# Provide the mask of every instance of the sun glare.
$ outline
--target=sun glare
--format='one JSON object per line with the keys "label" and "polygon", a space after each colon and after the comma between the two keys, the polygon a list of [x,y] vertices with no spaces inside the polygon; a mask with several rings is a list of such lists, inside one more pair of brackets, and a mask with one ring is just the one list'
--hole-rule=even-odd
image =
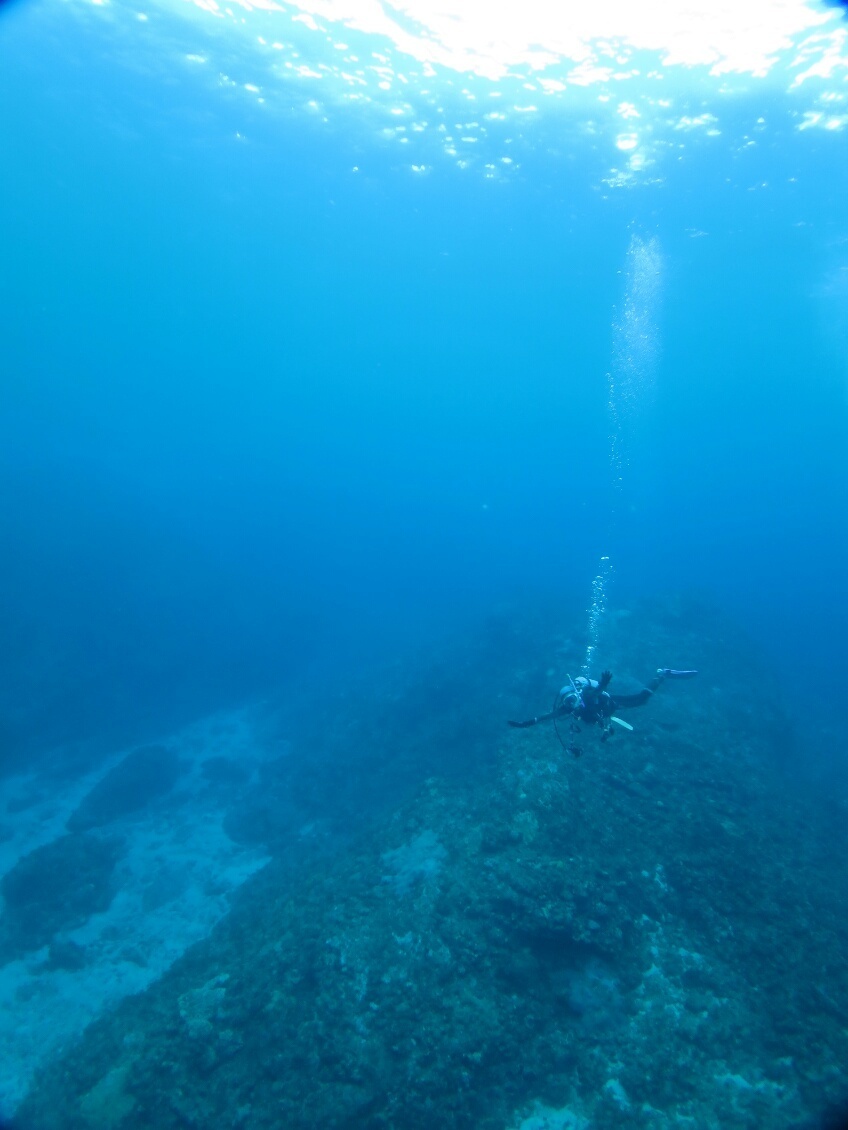
{"label": "sun glare", "polygon": [[[760,88],[768,82],[769,96],[780,96],[795,129],[833,133],[848,128],[848,28],[840,13],[810,0],[685,0],[676,4],[622,0],[587,5],[570,0],[303,0],[148,0],[148,11],[170,19],[191,20],[194,46],[180,57],[194,66],[195,77],[240,94],[268,113],[297,107],[312,120],[327,125],[341,114],[354,115],[380,145],[397,145],[411,173],[433,168],[442,156],[459,168],[474,168],[489,180],[513,176],[521,169],[521,146],[536,129],[553,129],[564,146],[568,130],[605,140],[610,163],[604,182],[616,187],[662,179],[661,165],[670,153],[726,135],[725,116],[733,94],[761,100]],[[87,5],[106,0],[76,0]]]}

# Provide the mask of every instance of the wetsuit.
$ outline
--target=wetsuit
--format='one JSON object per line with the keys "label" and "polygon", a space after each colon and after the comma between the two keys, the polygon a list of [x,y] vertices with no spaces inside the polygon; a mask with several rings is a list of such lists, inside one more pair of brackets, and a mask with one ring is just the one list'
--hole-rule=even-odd
{"label": "wetsuit", "polygon": [[589,682],[582,688],[563,693],[552,711],[525,721],[509,721],[508,725],[517,728],[523,728],[569,715],[586,724],[597,724],[605,727],[608,721],[618,710],[641,706],[647,703],[664,680],[669,677],[676,678],[690,677],[698,672],[688,670],[684,671],[662,668],[644,689],[634,694],[624,695],[611,695],[605,690],[612,678],[610,672],[604,672],[599,682],[594,684]]}

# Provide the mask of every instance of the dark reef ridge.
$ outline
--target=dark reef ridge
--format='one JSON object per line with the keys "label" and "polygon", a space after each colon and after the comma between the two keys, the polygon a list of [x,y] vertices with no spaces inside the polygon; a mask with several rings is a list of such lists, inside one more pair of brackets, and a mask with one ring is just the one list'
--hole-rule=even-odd
{"label": "dark reef ridge", "polygon": [[108,908],[117,888],[112,874],[121,855],[121,841],[114,837],[106,838],[91,834],[72,833],[36,849],[21,859],[3,878],[0,887],[4,902],[4,912],[0,921],[0,964],[50,943],[57,931],[69,930],[84,923],[91,915]]}
{"label": "dark reef ridge", "polygon": [[[433,777],[340,848],[292,864],[283,852],[245,886],[231,914],[151,988],[92,1024],[80,1042],[41,1072],[15,1120],[25,1130],[213,1127],[373,1127],[506,1129],[514,1127],[740,1127],[777,1130],[804,1124],[841,1097],[848,1054],[848,967],[845,962],[846,826],[795,773],[795,747],[776,688],[718,617],[693,608],[669,604],[611,617],[602,656],[623,686],[627,674],[647,679],[659,663],[700,667],[697,682],[663,688],[648,706],[627,716],[636,729],[603,745],[587,734],[579,761],[564,753],[549,727],[513,733],[499,722],[513,712],[544,709],[558,678],[568,644],[546,635],[499,638],[500,683],[493,682],[491,639],[478,647],[491,666],[476,673],[469,648],[442,655],[438,685],[450,688],[423,710],[421,687],[370,702],[367,759],[372,774],[403,761],[441,766],[440,729],[458,757],[461,714],[490,701],[480,729],[492,746],[472,774]],[[364,703],[352,699],[331,709],[335,730],[353,727]]]}
{"label": "dark reef ridge", "polygon": [[181,764],[176,754],[161,745],[147,745],[133,750],[106,774],[85,797],[68,822],[70,831],[82,831],[100,827],[140,811],[169,792],[178,778]]}

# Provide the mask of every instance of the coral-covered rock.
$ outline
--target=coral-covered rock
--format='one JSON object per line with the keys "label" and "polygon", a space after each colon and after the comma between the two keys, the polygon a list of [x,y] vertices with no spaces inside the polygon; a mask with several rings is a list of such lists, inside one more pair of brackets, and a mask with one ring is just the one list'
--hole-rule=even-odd
{"label": "coral-covered rock", "polygon": [[106,774],[89,792],[69,819],[68,826],[71,831],[82,831],[102,826],[141,810],[170,791],[178,778],[180,771],[180,760],[174,752],[160,745],[151,745],[135,749]]}
{"label": "coral-covered rock", "polygon": [[113,873],[121,852],[121,845],[118,839],[78,833],[64,836],[27,854],[4,876],[0,885],[5,905],[0,924],[0,958],[7,960],[47,945],[58,931],[72,929],[84,923],[88,917],[108,907],[116,891]]}
{"label": "coral-covered rock", "polygon": [[[610,639],[610,663],[618,679],[678,657],[702,669],[701,682],[665,688],[632,717],[635,730],[602,745],[587,734],[579,761],[562,751],[550,728],[503,732],[476,778],[429,779],[412,798],[333,856],[322,855],[294,875],[283,853],[245,887],[233,914],[146,992],[92,1025],[80,1045],[44,1071],[20,1113],[26,1127],[83,1130],[92,1092],[118,1068],[132,1125],[171,1128],[248,1124],[257,1130],[352,1126],[492,1130],[521,1127],[666,1128],[674,1125],[775,1130],[800,1122],[838,1092],[841,1068],[848,1059],[848,976],[843,951],[845,829],[819,830],[811,815],[814,803],[780,771],[770,737],[783,717],[762,676],[734,640],[732,653],[711,621],[691,614],[687,625],[632,615]],[[422,733],[438,741],[438,712],[435,704],[408,741],[427,763]],[[475,706],[492,687],[489,670],[464,698]],[[399,732],[387,723],[386,762],[398,755]],[[454,735],[457,695],[446,698],[445,726]],[[555,653],[555,641],[540,639],[539,650]],[[380,733],[372,707],[369,733]]]}

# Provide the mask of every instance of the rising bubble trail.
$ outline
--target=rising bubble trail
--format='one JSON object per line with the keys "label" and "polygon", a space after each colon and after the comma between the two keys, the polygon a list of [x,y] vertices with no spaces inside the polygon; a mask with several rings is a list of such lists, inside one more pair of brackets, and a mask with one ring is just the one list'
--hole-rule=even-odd
{"label": "rising bubble trail", "polygon": [[[613,515],[621,504],[626,474],[630,465],[640,413],[653,396],[659,350],[657,322],[664,260],[658,242],[654,236],[646,239],[632,234],[626,257],[624,294],[621,310],[614,318],[611,366],[608,375],[608,409],[610,424],[610,463],[615,496]],[[582,673],[588,675],[599,644],[601,623],[606,607],[608,585],[612,570],[609,556],[603,555],[592,585],[592,599],[588,612],[587,648]]]}

